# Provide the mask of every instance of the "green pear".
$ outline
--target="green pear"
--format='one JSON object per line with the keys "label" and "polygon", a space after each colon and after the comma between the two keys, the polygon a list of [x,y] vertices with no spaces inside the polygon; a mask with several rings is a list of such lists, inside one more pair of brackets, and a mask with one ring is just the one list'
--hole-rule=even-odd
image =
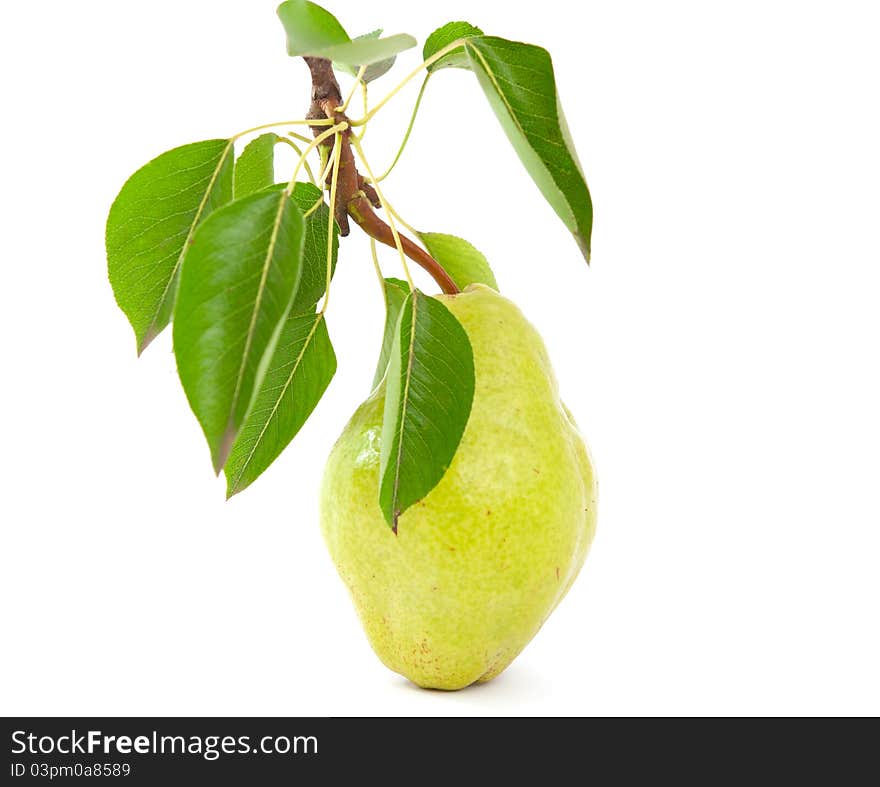
{"label": "green pear", "polygon": [[329,456],[321,493],[321,529],[338,572],[348,587],[372,647],[385,665],[422,687],[453,690],[489,680],[502,672],[528,643],[567,592],[581,568],[594,535],[596,514],[596,482],[588,451],[571,415],[559,398],[557,384],[541,337],[513,303],[485,285],[472,285],[459,295],[437,296],[462,324],[473,347],[476,384],[471,414],[457,451],[443,478],[425,498],[401,514],[396,536],[383,517],[378,500],[384,385],[380,385],[355,413]]}

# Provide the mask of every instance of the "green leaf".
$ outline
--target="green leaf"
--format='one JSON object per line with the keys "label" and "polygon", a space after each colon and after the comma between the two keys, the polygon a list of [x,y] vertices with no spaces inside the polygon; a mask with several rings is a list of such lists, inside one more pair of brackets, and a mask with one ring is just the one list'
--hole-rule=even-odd
{"label": "green leaf", "polygon": [[288,0],[278,6],[277,13],[287,34],[287,53],[292,56],[303,55],[318,55],[324,48],[349,42],[350,38],[336,17],[317,4],[303,0]]}
{"label": "green leaf", "polygon": [[238,158],[235,165],[234,184],[234,194],[236,199],[255,193],[271,186],[274,182],[274,148],[280,137],[274,133],[267,133],[259,136],[247,144]]}
{"label": "green leaf", "polygon": [[212,214],[198,229],[183,266],[173,329],[174,350],[181,382],[209,443],[215,471],[219,473],[261,383],[292,303],[300,277],[305,223],[296,203],[283,191],[264,191],[234,202]]}
{"label": "green leaf", "polygon": [[418,42],[412,36],[405,34],[398,34],[379,39],[360,39],[351,41],[347,43],[325,48],[319,56],[327,58],[338,64],[354,66],[377,64],[394,57],[401,52],[416,46]]}
{"label": "green leaf", "polygon": [[[382,60],[378,61],[368,65],[362,78],[365,83],[369,83],[380,77],[389,71],[393,66],[396,60],[396,56],[392,56]],[[381,35],[383,31],[379,29],[354,38],[352,41],[371,40],[378,39]],[[341,65],[341,69],[355,77],[360,69],[360,65],[353,66]]]}
{"label": "green leaf", "polygon": [[410,290],[407,282],[393,278],[385,278],[384,283],[384,289],[386,309],[386,317],[380,354],[371,389],[375,390],[384,378],[397,328],[401,309],[409,294]]}
{"label": "green leaf", "polygon": [[468,420],[473,399],[475,380],[472,349],[464,328],[440,300],[426,296],[415,289],[402,307],[392,348],[386,381],[386,394],[380,452],[380,481],[379,502],[385,519],[396,534],[399,516],[430,492],[442,478],[452,460]]}
{"label": "green leaf", "polygon": [[133,174],[123,186],[110,209],[106,226],[106,245],[109,277],[117,302],[134,329],[139,355],[170,321],[177,292],[179,272],[184,253],[202,219],[232,198],[233,144],[231,140],[215,139],[185,145],[163,153]]}
{"label": "green leaf", "polygon": [[[436,30],[428,37],[423,48],[423,59],[427,60],[442,49],[458,40],[483,35],[483,31],[467,22],[459,21],[449,23]],[[429,73],[443,68],[452,67],[470,69],[470,62],[463,46],[454,49],[449,53],[433,63],[427,69]]]}
{"label": "green leaf", "polygon": [[527,170],[547,200],[574,236],[585,258],[589,262],[592,221],[592,204],[588,188],[572,143],[557,94],[550,53],[539,47],[492,37],[473,37],[465,45],[473,70],[505,132]]}
{"label": "green leaf", "polygon": [[461,290],[473,283],[481,283],[489,285],[495,290],[499,290],[498,284],[485,256],[470,243],[456,236],[447,234],[419,232],[419,237],[425,245],[429,253],[446,271]]}
{"label": "green leaf", "polygon": [[[314,310],[315,305],[325,292],[327,277],[327,235],[330,224],[329,219],[329,207],[323,202],[319,207],[306,217],[305,238],[303,253],[302,275],[292,310],[296,314]],[[323,191],[309,183],[297,182],[293,194],[293,199],[304,215],[319,201],[323,199]],[[334,220],[331,265],[331,277],[335,272],[338,250],[338,228]]]}
{"label": "green leaf", "polygon": [[253,407],[236,439],[224,469],[227,480],[227,498],[242,491],[266,470],[296,435],[321,398],[336,370],[336,358],[327,331],[324,315],[312,313],[294,314],[287,318]]}
{"label": "green leaf", "polygon": [[[306,223],[301,279],[291,311],[295,314],[313,310],[316,303],[325,292],[327,279],[327,234],[329,227],[329,207],[323,200],[323,191],[310,183],[296,182],[292,197],[304,215]],[[334,219],[331,261],[331,279],[335,272],[338,253],[338,226]],[[275,183],[267,190],[277,192],[286,189],[288,183]],[[317,202],[322,203],[315,208]]]}
{"label": "green leaf", "polygon": [[353,67],[375,63],[388,59],[418,44],[412,36],[402,34],[381,38],[362,37],[352,40],[334,16],[316,4],[305,0],[287,0],[278,7],[277,12],[287,34],[287,51],[290,56],[310,56],[326,58],[336,63]]}

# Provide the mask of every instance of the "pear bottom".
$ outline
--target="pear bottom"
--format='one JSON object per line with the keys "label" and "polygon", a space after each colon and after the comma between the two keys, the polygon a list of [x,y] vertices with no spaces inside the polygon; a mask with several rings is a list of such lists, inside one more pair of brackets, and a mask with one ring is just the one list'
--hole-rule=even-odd
{"label": "pear bottom", "polygon": [[384,403],[383,385],[357,410],[329,456],[321,493],[321,527],[332,559],[349,590],[370,643],[384,664],[423,688],[454,690],[489,680],[501,673],[529,642],[567,592],[581,568],[596,530],[596,482],[588,450],[571,416],[559,398],[557,385],[541,338],[513,303],[483,285],[472,285],[459,295],[438,297],[463,325],[472,345],[476,377],[473,407],[461,443],[443,478],[428,495],[401,515],[396,536],[385,521],[378,504],[380,449]]}

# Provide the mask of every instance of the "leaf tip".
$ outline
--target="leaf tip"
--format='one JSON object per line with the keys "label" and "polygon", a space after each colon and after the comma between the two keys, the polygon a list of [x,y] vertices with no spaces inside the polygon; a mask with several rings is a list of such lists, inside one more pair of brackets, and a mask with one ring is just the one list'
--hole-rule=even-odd
{"label": "leaf tip", "polygon": [[591,264],[591,251],[589,239],[580,234],[575,234],[575,239],[582,254],[588,266]]}
{"label": "leaf tip", "polygon": [[158,335],[160,331],[154,322],[148,328],[145,332],[139,339],[137,346],[137,356],[140,357],[144,351]]}
{"label": "leaf tip", "polygon": [[213,462],[215,473],[218,477],[225,465],[230,453],[237,434],[237,430],[231,422],[227,427],[221,439],[216,453]]}
{"label": "leaf tip", "polygon": [[243,491],[250,485],[251,481],[243,478],[241,469],[234,478],[228,465],[223,467],[227,477],[226,502]]}

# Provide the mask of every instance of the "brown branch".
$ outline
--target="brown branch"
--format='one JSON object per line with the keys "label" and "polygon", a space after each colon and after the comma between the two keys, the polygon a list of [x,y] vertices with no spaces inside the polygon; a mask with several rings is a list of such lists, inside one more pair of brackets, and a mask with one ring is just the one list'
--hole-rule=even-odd
{"label": "brown branch", "polygon": [[[397,247],[391,227],[377,215],[373,208],[382,206],[377,193],[358,171],[350,142],[351,126],[339,135],[340,146],[335,215],[342,236],[349,235],[349,216],[353,219],[366,234],[378,241],[393,248]],[[307,120],[330,119],[339,122],[349,120],[339,109],[342,102],[341,92],[330,61],[322,58],[304,57],[312,76],[311,104]],[[439,263],[430,255],[402,233],[397,232],[404,254],[423,268],[431,275],[444,293],[454,294],[459,292],[459,288]],[[326,130],[326,126],[312,126],[312,131],[316,136]],[[332,151],[334,143],[332,138],[321,143]]]}
{"label": "brown branch", "polygon": [[[367,235],[384,244],[393,248],[397,248],[392,228],[375,213],[366,195],[362,192],[349,201],[347,208],[349,214]],[[454,294],[461,291],[445,270],[433,257],[403,234],[398,231],[398,237],[404,254],[427,271],[446,294]]]}

